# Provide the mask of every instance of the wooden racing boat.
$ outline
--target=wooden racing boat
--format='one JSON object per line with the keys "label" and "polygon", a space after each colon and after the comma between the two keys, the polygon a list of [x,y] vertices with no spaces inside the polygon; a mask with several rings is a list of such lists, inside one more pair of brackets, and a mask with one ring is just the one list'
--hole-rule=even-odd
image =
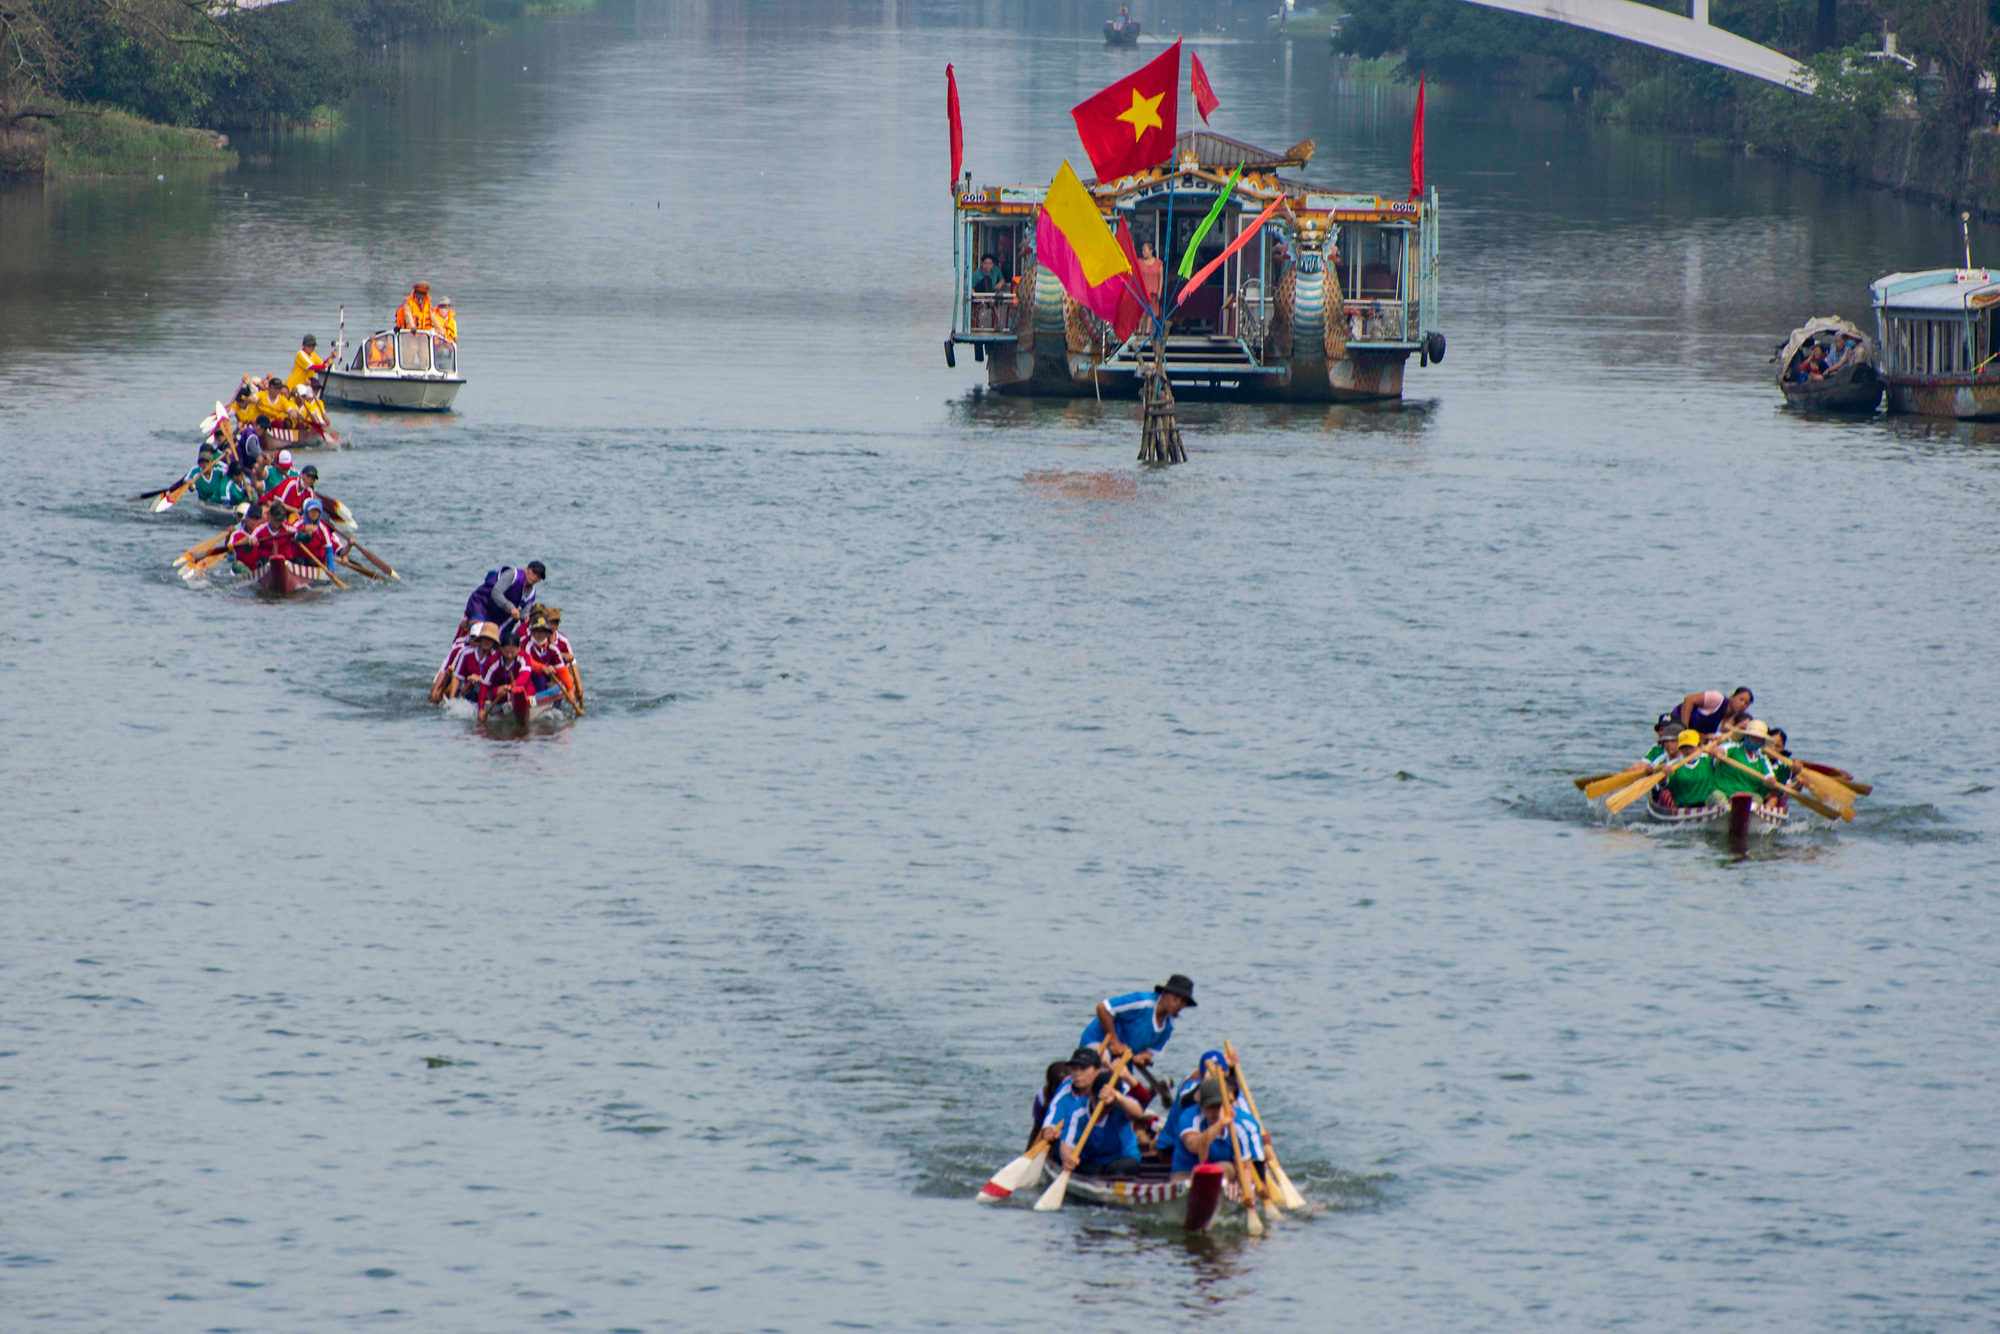
{"label": "wooden racing boat", "polygon": [[329,581],[326,573],[308,561],[274,560],[266,561],[259,569],[256,576],[259,588],[279,596],[286,596]]}
{"label": "wooden racing boat", "polygon": [[[1731,810],[1728,804],[1713,804],[1690,808],[1670,808],[1662,805],[1656,795],[1649,795],[1646,804],[1647,816],[1652,822],[1675,827],[1692,828],[1728,824]],[[1786,826],[1790,818],[1789,810],[1756,805],[1751,809],[1749,832],[1773,832]]]}
{"label": "wooden racing boat", "polygon": [[[1213,1225],[1222,1199],[1241,1202],[1236,1180],[1219,1164],[1209,1163],[1197,1166],[1191,1176],[1178,1182],[1171,1180],[1165,1164],[1143,1161],[1139,1175],[1128,1177],[1071,1175],[1066,1196],[1101,1206],[1134,1209],[1173,1205],[1185,1201],[1182,1213],[1183,1225],[1188,1232],[1201,1232]],[[1060,1167],[1044,1158],[1043,1179],[1051,1182],[1060,1172]]]}

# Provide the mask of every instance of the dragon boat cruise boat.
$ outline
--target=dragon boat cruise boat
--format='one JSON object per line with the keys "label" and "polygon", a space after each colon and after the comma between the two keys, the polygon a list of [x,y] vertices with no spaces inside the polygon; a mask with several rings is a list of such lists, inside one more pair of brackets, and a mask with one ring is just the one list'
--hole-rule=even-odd
{"label": "dragon boat cruise boat", "polygon": [[353,408],[384,408],[409,411],[448,411],[466,380],[459,372],[457,343],[431,330],[391,330],[377,331],[350,350],[344,341],[338,346],[327,374],[324,395],[327,402]]}
{"label": "dragon boat cruise boat", "polygon": [[[1171,158],[1154,169],[1084,185],[1110,228],[1127,223],[1136,252],[1160,261],[1169,293],[1180,290],[1175,273],[1190,244],[1196,244],[1195,271],[1220,255],[1277,200],[1279,211],[1177,306],[1164,344],[1162,362],[1175,392],[1225,399],[1325,402],[1400,399],[1407,361],[1442,361],[1446,340],[1437,327],[1438,200],[1434,189],[1417,201],[1346,191],[1286,175],[1306,168],[1315,153],[1311,139],[1275,153],[1206,130],[1178,134]],[[962,344],[987,365],[989,389],[1014,396],[1137,395],[1153,354],[1151,330],[1145,326],[1121,343],[1107,323],[1066,294],[1054,271],[1035,264],[1036,221],[1047,190],[1037,187],[972,187],[969,175],[955,192],[955,320],[944,350],[949,365]],[[1241,174],[1215,225],[1196,243],[1202,223],[1238,168]]]}
{"label": "dragon boat cruise boat", "polygon": [[1875,311],[1880,367],[1888,412],[1975,419],[2000,419],[2000,315],[2000,282],[1987,269],[1961,268],[1890,274],[1871,283],[1871,302]]}

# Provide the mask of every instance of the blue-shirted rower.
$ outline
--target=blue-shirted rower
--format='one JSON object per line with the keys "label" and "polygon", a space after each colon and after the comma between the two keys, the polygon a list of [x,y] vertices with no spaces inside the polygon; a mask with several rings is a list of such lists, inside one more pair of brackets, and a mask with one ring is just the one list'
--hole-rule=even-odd
{"label": "blue-shirted rower", "polygon": [[1172,1035],[1175,1017],[1184,1010],[1195,1007],[1192,981],[1184,975],[1174,974],[1150,994],[1142,991],[1111,997],[1098,1002],[1095,1016],[1082,1032],[1077,1045],[1099,1049],[1112,1059],[1131,1051],[1134,1065],[1150,1065],[1153,1054],[1164,1048]]}
{"label": "blue-shirted rower", "polygon": [[[1078,1067],[1052,1100],[1044,1122],[1043,1137],[1058,1144],[1063,1167],[1086,1175],[1129,1176],[1137,1174],[1139,1149],[1132,1119],[1144,1115],[1138,1101],[1117,1091],[1109,1070]],[[1087,1141],[1081,1139],[1097,1101],[1107,1103]]]}

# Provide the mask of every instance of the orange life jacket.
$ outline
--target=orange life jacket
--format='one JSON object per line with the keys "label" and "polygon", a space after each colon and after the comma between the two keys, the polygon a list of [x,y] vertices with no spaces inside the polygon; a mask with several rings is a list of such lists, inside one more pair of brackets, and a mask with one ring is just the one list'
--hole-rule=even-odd
{"label": "orange life jacket", "polygon": [[413,292],[396,312],[394,324],[398,330],[421,330],[429,328],[431,324],[431,306],[427,295],[420,303],[417,295]]}

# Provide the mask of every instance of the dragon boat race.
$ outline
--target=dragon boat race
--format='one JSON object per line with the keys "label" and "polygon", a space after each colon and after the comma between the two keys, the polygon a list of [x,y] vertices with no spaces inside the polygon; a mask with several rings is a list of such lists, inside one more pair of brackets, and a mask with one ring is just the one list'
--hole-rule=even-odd
{"label": "dragon boat race", "polygon": [[252,7],[28,0],[0,11],[0,551],[8,813],[0,944],[0,1330],[1024,1329],[1933,1331],[2000,1325],[1996,1167],[2000,421],[2000,199],[1986,10],[1717,9],[1413,0],[806,4],[793,0],[287,0]]}

